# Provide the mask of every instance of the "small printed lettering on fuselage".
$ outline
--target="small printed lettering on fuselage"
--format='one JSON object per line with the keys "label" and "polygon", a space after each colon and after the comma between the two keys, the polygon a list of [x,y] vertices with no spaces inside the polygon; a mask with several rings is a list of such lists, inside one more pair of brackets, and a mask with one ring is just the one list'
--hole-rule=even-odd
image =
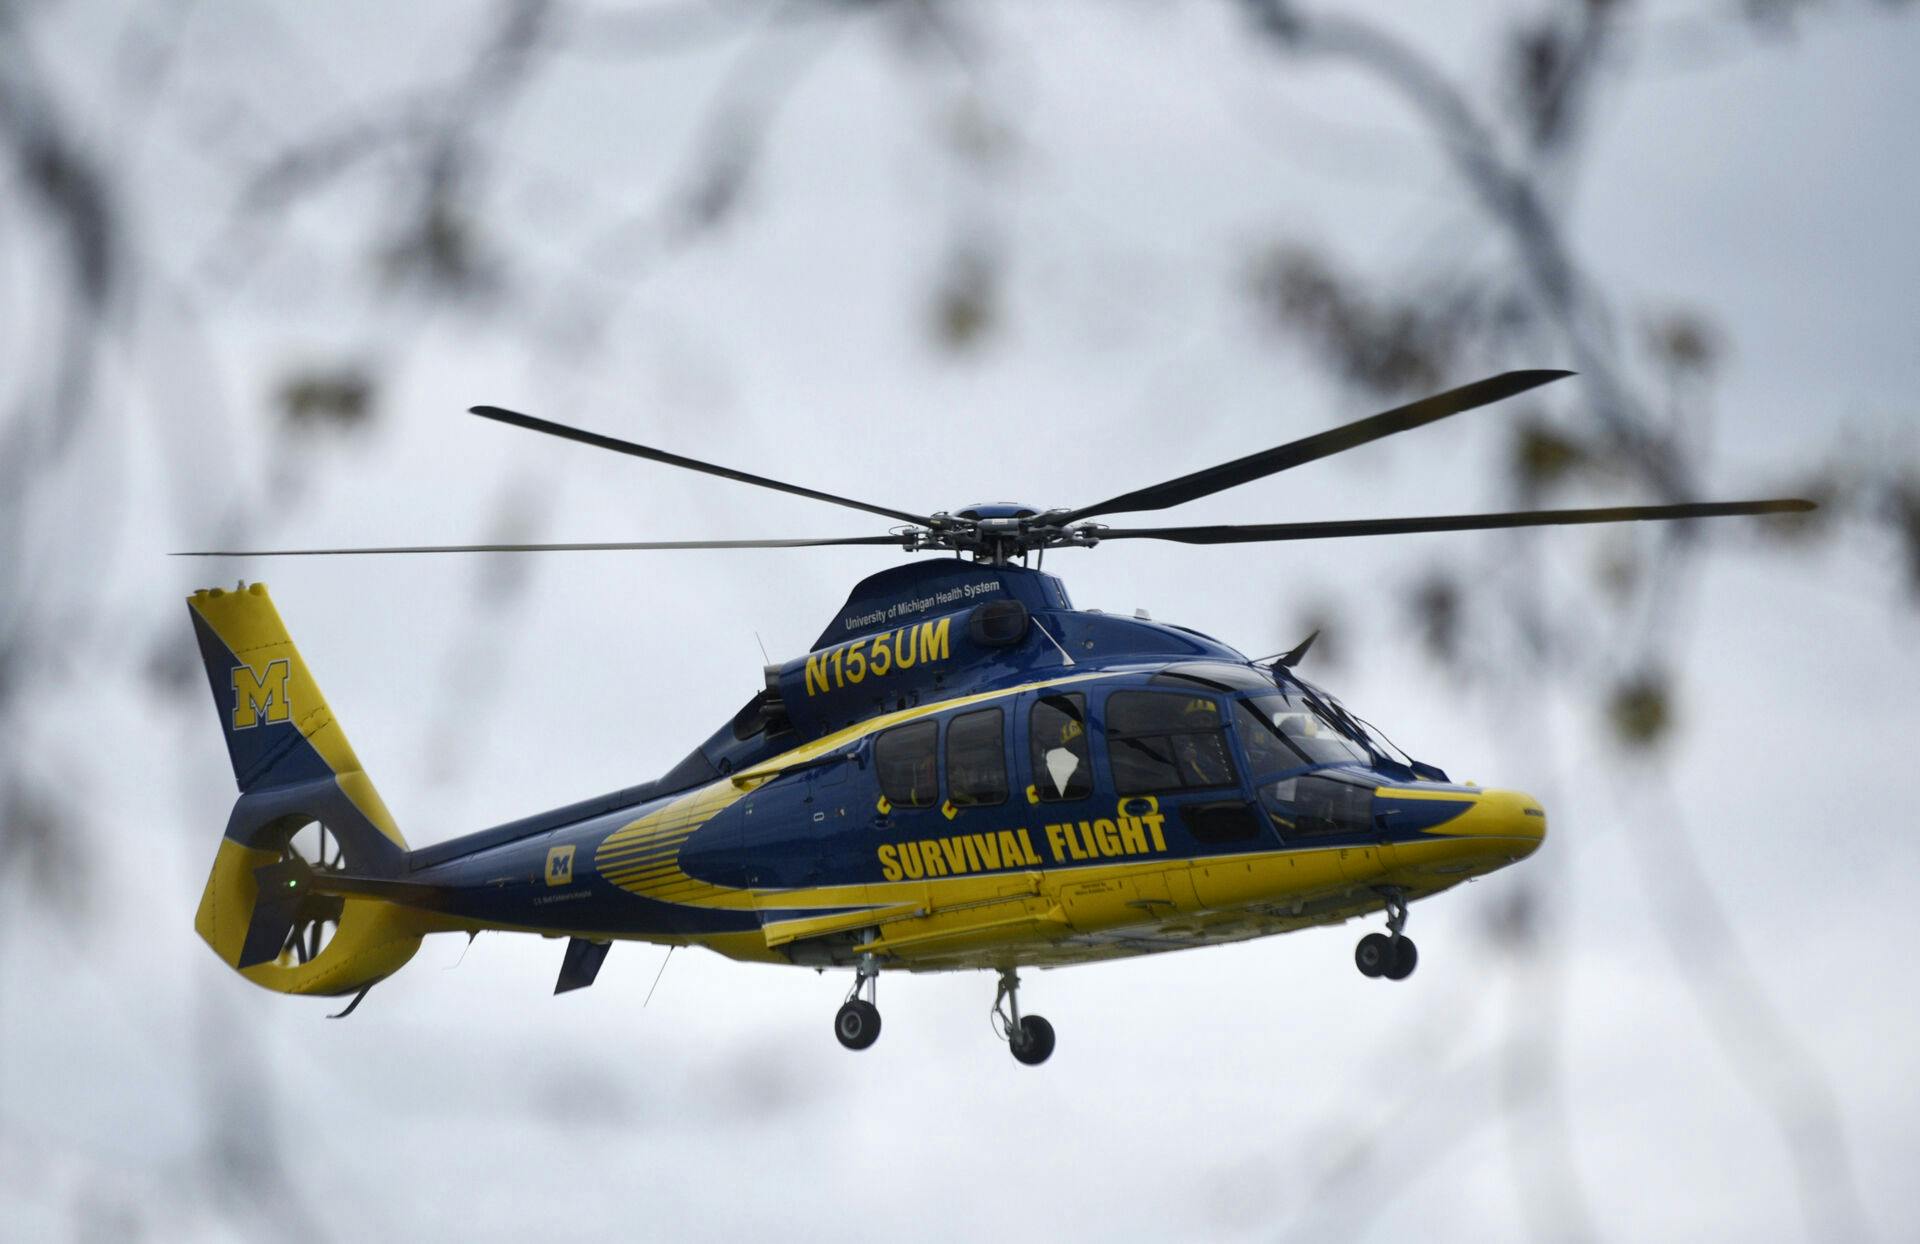
{"label": "small printed lettering on fuselage", "polygon": [[[968,834],[882,845],[876,849],[884,880],[890,881],[930,879],[1043,865],[1027,828]],[[1143,816],[1048,824],[1044,832],[1054,864],[1165,853],[1164,814],[1154,813]]]}
{"label": "small printed lettering on fuselage", "polygon": [[882,678],[922,665],[949,659],[951,618],[942,618],[863,638],[807,656],[804,686],[808,697],[862,683],[867,677]]}

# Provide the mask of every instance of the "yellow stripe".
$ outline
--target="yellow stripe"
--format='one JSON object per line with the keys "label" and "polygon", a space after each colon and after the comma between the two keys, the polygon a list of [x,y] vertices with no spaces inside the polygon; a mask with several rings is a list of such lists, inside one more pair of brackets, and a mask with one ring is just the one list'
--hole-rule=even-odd
{"label": "yellow stripe", "polygon": [[[1094,672],[1038,681],[1006,689],[977,693],[881,715],[761,762],[725,779],[685,794],[671,803],[614,831],[595,849],[594,868],[613,885],[654,900],[722,910],[749,910],[766,904],[764,899],[739,888],[719,886],[687,876],[678,866],[679,847],[692,833],[753,789],[788,769],[828,754],[881,730],[959,707],[1011,697],[1032,690],[1114,677],[1114,673]],[[804,891],[796,906],[825,906],[815,891]]]}
{"label": "yellow stripe", "polygon": [[901,904],[886,907],[868,908],[826,916],[772,922],[764,926],[768,946],[780,946],[800,938],[817,936],[879,924],[903,917],[924,914],[924,908],[909,904]]}
{"label": "yellow stripe", "polygon": [[676,862],[670,862],[661,866],[640,870],[617,870],[605,871],[602,875],[611,883],[629,889],[637,885],[670,878],[679,874],[680,871]]}
{"label": "yellow stripe", "polygon": [[650,840],[646,843],[603,853],[603,857],[608,864],[624,866],[643,863],[654,859],[671,857],[692,831],[662,843],[657,840]]}
{"label": "yellow stripe", "polygon": [[1375,796],[1399,800],[1421,800],[1472,803],[1480,798],[1481,792],[1454,790],[1426,790],[1395,786],[1379,786],[1374,791]]}

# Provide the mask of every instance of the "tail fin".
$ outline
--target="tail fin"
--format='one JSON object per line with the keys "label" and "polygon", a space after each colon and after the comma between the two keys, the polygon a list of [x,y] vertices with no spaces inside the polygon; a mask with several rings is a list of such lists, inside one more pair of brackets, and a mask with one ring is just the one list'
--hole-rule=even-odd
{"label": "tail fin", "polygon": [[[313,895],[297,905],[280,954],[256,964],[261,948],[247,944],[261,890],[256,871],[301,857],[296,835],[316,824],[319,849],[309,866],[341,868],[364,877],[395,877],[405,872],[406,844],[311,676],[261,583],[237,591],[201,590],[189,598],[190,611],[240,792],[196,915],[196,929],[222,959],[259,985],[287,993],[341,994],[359,991],[395,971],[412,957],[429,925],[421,912],[376,898]],[[269,901],[258,914],[285,928],[288,914]],[[323,946],[320,937],[330,923],[338,930]],[[337,859],[326,857],[329,839],[337,846]]]}

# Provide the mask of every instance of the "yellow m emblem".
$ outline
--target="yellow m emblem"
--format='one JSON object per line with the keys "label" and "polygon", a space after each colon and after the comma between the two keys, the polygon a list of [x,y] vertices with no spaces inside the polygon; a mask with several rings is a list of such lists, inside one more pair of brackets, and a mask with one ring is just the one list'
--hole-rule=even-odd
{"label": "yellow m emblem", "polygon": [[235,699],[231,726],[236,730],[253,728],[263,720],[270,723],[290,720],[288,685],[291,664],[283,657],[269,662],[264,671],[259,673],[245,665],[234,667],[231,674]]}
{"label": "yellow m emblem", "polygon": [[546,883],[550,887],[570,884],[572,880],[572,867],[576,848],[572,845],[550,848],[547,856]]}

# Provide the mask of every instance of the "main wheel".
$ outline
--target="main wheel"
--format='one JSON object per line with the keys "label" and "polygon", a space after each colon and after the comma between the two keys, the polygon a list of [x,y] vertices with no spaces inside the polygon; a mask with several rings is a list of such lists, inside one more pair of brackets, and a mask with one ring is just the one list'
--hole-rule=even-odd
{"label": "main wheel", "polygon": [[1356,946],[1355,955],[1356,966],[1361,973],[1370,978],[1376,978],[1385,974],[1394,961],[1394,953],[1391,940],[1386,934],[1372,933],[1362,938]]}
{"label": "main wheel", "polygon": [[835,1035],[842,1045],[851,1050],[865,1050],[877,1040],[881,1027],[881,1017],[876,1007],[864,1000],[857,999],[848,1002],[839,1009],[835,1021]]}
{"label": "main wheel", "polygon": [[1418,956],[1417,949],[1413,940],[1403,935],[1393,947],[1391,961],[1387,966],[1383,974],[1388,980],[1401,980],[1411,975],[1417,966]]}
{"label": "main wheel", "polygon": [[1009,1044],[1013,1056],[1023,1064],[1031,1066],[1045,1062],[1054,1050],[1056,1038],[1052,1025],[1043,1017],[1036,1015],[1028,1015],[1021,1018],[1018,1030]]}

